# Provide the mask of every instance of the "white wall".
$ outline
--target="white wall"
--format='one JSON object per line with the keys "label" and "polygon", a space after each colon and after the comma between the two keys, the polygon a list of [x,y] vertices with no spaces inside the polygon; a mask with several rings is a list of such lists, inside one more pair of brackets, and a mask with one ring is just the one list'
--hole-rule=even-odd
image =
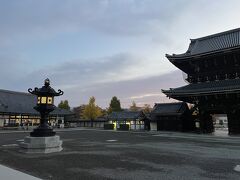
{"label": "white wall", "polygon": [[155,122],[150,122],[150,130],[156,131],[157,129],[157,123]]}
{"label": "white wall", "polygon": [[3,127],[4,123],[4,119],[0,119],[0,127]]}

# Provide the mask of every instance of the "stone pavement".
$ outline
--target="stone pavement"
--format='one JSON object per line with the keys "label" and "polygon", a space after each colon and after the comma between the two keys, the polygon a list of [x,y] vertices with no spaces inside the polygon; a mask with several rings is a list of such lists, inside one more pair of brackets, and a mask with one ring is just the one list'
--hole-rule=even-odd
{"label": "stone pavement", "polygon": [[13,169],[9,168],[5,166],[0,165],[0,179],[3,180],[40,180],[40,179],[29,175]]}
{"label": "stone pavement", "polygon": [[79,129],[72,131],[62,131],[57,133],[63,141],[63,151],[55,154],[24,154],[19,152],[19,148],[17,144],[22,141],[24,137],[27,133],[14,133],[0,134],[0,164],[2,164],[43,179],[50,179],[63,180],[68,179],[75,180],[81,179],[106,180],[104,179],[130,180],[134,179],[139,180],[143,180],[147,179],[156,180],[160,179],[167,180],[210,180],[215,179],[240,180],[240,137],[218,137],[211,135],[204,135],[168,132],[119,132],[99,130],[87,130]]}

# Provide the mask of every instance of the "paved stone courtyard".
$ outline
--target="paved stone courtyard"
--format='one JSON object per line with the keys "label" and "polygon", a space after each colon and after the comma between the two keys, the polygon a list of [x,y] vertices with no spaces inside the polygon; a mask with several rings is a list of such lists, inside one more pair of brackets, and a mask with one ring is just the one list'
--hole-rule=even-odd
{"label": "paved stone courtyard", "polygon": [[69,180],[82,179],[127,179],[137,179],[135,180],[149,179],[153,180],[158,179],[181,179],[185,180],[206,179],[240,179],[240,172],[237,171],[240,164],[240,137],[219,137],[208,135],[203,135],[165,132],[118,132],[99,130],[78,130],[72,131],[58,132],[64,143],[63,145],[64,149],[61,153],[39,155],[35,154],[26,154],[20,153],[17,145],[28,133],[0,133],[0,164],[7,166],[43,179]]}

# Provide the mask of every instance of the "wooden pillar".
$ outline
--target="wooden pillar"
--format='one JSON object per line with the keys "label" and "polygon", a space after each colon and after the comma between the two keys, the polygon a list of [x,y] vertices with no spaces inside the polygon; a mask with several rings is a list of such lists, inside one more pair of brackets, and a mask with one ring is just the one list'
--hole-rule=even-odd
{"label": "wooden pillar", "polygon": [[93,127],[93,119],[91,119],[91,127]]}
{"label": "wooden pillar", "polygon": [[201,110],[199,114],[200,126],[200,131],[203,133],[210,133],[214,132],[214,129],[212,117],[209,112],[202,110]]}
{"label": "wooden pillar", "polygon": [[234,110],[228,111],[227,115],[228,121],[228,130],[230,135],[236,134],[240,134],[240,110],[232,109]]}
{"label": "wooden pillar", "polygon": [[20,124],[22,124],[22,114],[20,114]]}

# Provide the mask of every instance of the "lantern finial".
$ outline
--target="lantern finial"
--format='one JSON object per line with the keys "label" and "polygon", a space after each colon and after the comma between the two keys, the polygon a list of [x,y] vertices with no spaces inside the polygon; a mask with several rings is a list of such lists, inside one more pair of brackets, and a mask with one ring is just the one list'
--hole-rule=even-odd
{"label": "lantern finial", "polygon": [[45,79],[44,84],[45,86],[49,86],[50,85],[50,81],[47,77],[47,79]]}

